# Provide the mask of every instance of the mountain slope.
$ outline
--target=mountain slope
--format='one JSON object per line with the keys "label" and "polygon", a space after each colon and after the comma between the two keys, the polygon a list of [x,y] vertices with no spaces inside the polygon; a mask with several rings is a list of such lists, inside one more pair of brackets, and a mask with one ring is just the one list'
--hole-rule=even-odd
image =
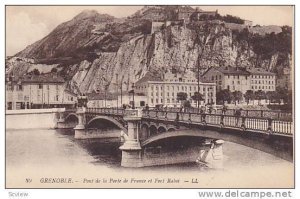
{"label": "mountain slope", "polygon": [[[194,70],[199,64],[203,71],[209,67],[217,67],[224,65],[247,67],[262,67],[278,73],[282,67],[291,67],[291,29],[285,27],[283,32],[268,34],[261,30],[264,34],[255,34],[243,26],[238,24],[231,28],[219,21],[207,21],[193,22],[186,24],[173,24],[163,28],[159,31],[151,34],[151,23],[149,19],[157,14],[157,7],[154,14],[150,12],[154,7],[149,7],[125,19],[117,19],[108,15],[99,14],[95,11],[86,11],[78,15],[71,20],[60,25],[46,37],[21,51],[15,56],[35,59],[35,63],[40,63],[39,68],[47,65],[56,66],[57,72],[68,80],[71,86],[76,83],[82,92],[92,92],[104,89],[107,84],[111,91],[118,91],[117,85],[122,83],[125,90],[130,89],[131,84],[141,78],[148,72],[161,76],[167,70],[174,70],[181,72],[188,70]],[[8,60],[6,65],[10,67],[9,71],[15,75],[21,76],[29,69],[35,66],[26,67],[25,61],[18,62],[15,58],[13,62]],[[170,16],[171,11],[165,14]],[[161,17],[164,12],[159,12]],[[118,75],[118,82],[115,80]]]}

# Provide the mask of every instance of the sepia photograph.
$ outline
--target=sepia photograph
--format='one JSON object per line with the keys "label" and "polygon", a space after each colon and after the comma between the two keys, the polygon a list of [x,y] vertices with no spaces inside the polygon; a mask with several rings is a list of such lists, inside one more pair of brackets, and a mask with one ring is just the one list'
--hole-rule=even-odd
{"label": "sepia photograph", "polygon": [[294,26],[295,6],[291,5],[210,5],[85,5],[5,5],[5,185],[6,189],[35,188],[132,188],[206,188],[272,188],[295,188],[294,135],[295,103]]}

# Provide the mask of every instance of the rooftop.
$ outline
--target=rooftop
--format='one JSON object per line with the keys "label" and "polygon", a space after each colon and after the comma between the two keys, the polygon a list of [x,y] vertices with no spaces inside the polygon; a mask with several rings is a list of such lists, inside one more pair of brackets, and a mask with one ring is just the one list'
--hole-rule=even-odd
{"label": "rooftop", "polygon": [[251,74],[258,75],[274,75],[276,74],[265,70],[261,68],[250,68],[252,69],[247,69],[247,72],[248,70]]}
{"label": "rooftop", "polygon": [[[215,69],[222,73],[228,75],[250,75],[250,73],[244,68],[239,67],[225,66],[221,66],[223,67],[219,67]],[[210,70],[209,68],[208,70]]]}
{"label": "rooftop", "polygon": [[144,82],[153,81],[161,81],[163,80],[159,77],[154,75],[149,72],[147,72],[144,77],[143,77],[134,84],[139,84]]}
{"label": "rooftop", "polygon": [[62,83],[60,84],[65,83],[65,80],[61,77],[56,75],[50,74],[46,74],[42,75],[26,75],[19,78],[13,77],[12,76],[10,80],[6,80],[8,81],[24,83]]}

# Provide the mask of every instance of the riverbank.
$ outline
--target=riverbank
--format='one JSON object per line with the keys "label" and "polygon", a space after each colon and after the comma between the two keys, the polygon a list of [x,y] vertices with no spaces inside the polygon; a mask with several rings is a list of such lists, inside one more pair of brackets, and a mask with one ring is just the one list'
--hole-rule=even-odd
{"label": "riverbank", "polygon": [[57,117],[58,119],[58,113],[66,110],[63,108],[54,108],[52,109],[35,109],[13,110],[6,110],[5,115],[6,125],[6,129],[52,129],[56,127]]}

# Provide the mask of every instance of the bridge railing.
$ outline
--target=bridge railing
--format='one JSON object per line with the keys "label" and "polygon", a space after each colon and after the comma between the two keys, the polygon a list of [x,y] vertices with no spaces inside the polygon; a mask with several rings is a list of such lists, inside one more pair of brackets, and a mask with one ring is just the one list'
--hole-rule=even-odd
{"label": "bridge railing", "polygon": [[[293,133],[293,122],[289,120],[275,119],[271,117],[265,117],[253,116],[249,116],[249,111],[247,116],[243,115],[239,116],[224,114],[212,114],[193,112],[182,112],[175,110],[171,111],[166,109],[167,110],[163,110],[152,109],[148,110],[143,110],[141,116],[144,118],[148,118],[167,121],[194,123],[204,123],[208,125],[219,125],[224,127],[237,128],[269,132],[275,132],[273,133],[292,135]],[[140,110],[136,109],[134,110],[130,109],[112,108],[87,108],[85,112],[97,115],[98,114],[110,115],[129,116],[140,116]]]}
{"label": "bridge railing", "polygon": [[87,108],[86,111],[86,113],[97,114],[113,115],[124,115],[124,109],[118,108]]}
{"label": "bridge railing", "polygon": [[224,127],[238,128],[261,131],[292,135],[293,133],[293,122],[291,121],[275,120],[271,118],[255,117],[250,117],[230,115],[216,114],[209,114],[191,113],[171,111],[148,110],[143,112],[143,117],[146,118],[179,122],[198,123],[204,123],[208,125],[220,125]]}

